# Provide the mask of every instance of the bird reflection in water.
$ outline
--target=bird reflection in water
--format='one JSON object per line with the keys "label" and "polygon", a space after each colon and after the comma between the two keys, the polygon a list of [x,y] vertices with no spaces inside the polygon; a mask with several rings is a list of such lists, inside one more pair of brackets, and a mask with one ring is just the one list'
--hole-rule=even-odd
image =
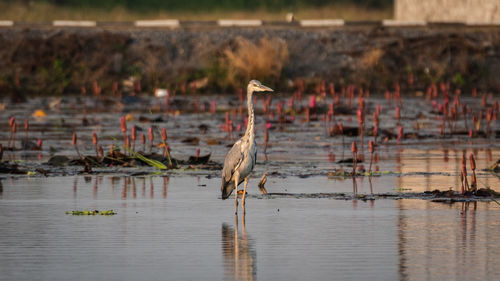
{"label": "bird reflection in water", "polygon": [[221,235],[222,237],[222,247],[224,262],[225,272],[227,279],[242,280],[254,280],[256,276],[256,253],[250,239],[247,238],[245,223],[245,216],[242,217],[242,224],[241,233],[238,232],[238,217],[235,215],[235,229],[223,222]]}

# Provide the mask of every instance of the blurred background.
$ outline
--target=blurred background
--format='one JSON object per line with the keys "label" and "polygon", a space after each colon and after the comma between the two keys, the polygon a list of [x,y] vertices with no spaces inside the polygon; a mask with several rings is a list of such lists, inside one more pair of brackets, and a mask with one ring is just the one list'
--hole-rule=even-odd
{"label": "blurred background", "polygon": [[32,0],[0,0],[0,18],[18,21],[36,21],[40,22],[64,19],[79,20],[118,21],[125,21],[150,18],[174,18],[184,20],[213,20],[221,18],[240,19],[258,18],[265,20],[284,20],[287,13],[293,12],[297,18],[342,18],[348,20],[375,20],[392,18],[394,0],[388,0],[190,0],[183,1],[171,0]]}
{"label": "blurred background", "polygon": [[[293,90],[294,81],[300,79],[313,88],[322,81],[332,81],[341,88],[354,83],[372,91],[381,93],[398,85],[404,89],[424,93],[429,86],[444,82],[461,91],[484,90],[500,90],[500,80],[497,75],[500,70],[500,0],[239,0],[24,0],[20,1],[0,0],[0,20],[17,22],[10,27],[4,24],[0,29],[0,90],[15,96],[21,93],[59,95],[89,91],[94,88],[105,93],[118,92],[116,85],[128,85],[133,82],[142,84],[142,91],[151,93],[157,88],[180,89],[184,92],[195,91],[234,93],[245,81],[255,78],[275,88]],[[258,19],[270,21],[285,21],[291,12],[297,21],[305,19],[341,19],[360,22],[343,26],[303,27],[299,24],[274,26],[266,25],[250,28],[222,28],[217,25],[193,22],[177,28],[137,28],[131,21],[142,19],[173,19],[199,21],[214,21],[220,19]],[[96,28],[74,28],[50,27],[54,20],[92,20],[104,22]],[[106,22],[129,22],[115,25]],[[396,21],[380,21],[392,18]]]}

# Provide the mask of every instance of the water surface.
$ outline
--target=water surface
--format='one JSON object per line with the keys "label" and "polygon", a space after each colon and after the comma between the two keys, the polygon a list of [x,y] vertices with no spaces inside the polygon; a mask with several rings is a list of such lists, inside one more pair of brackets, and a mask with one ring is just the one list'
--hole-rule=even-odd
{"label": "water surface", "polygon": [[[289,280],[494,280],[500,273],[500,207],[494,203],[460,203],[449,205],[421,200],[378,200],[372,201],[293,198],[261,199],[249,197],[244,222],[241,215],[236,221],[233,211],[234,200],[219,200],[219,179],[208,179],[204,177],[143,177],[80,176],[70,177],[3,179],[0,201],[0,274],[3,280]],[[294,179],[293,191],[310,193],[310,186],[318,190],[336,188],[322,178]],[[113,209],[119,214],[109,217],[86,217],[65,215],[65,211],[85,209]],[[268,188],[290,185],[277,180],[268,183]],[[258,193],[254,186],[249,192]]]}

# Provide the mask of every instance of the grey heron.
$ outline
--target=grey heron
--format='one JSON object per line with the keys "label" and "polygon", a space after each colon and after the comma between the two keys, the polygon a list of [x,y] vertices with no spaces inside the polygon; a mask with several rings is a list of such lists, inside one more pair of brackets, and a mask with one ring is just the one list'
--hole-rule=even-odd
{"label": "grey heron", "polygon": [[254,168],[256,161],[257,152],[255,140],[254,125],[254,114],[253,101],[252,97],[254,92],[261,92],[265,91],[272,92],[273,90],[256,80],[251,80],[247,87],[247,96],[248,118],[246,131],[243,137],[236,141],[225,157],[224,166],[222,172],[222,186],[221,184],[222,200],[227,199],[231,194],[234,188],[235,192],[235,214],[237,214],[238,204],[238,197],[237,188],[244,180],[244,186],[242,198],[242,208],[245,213],[245,195],[248,182],[248,178]]}

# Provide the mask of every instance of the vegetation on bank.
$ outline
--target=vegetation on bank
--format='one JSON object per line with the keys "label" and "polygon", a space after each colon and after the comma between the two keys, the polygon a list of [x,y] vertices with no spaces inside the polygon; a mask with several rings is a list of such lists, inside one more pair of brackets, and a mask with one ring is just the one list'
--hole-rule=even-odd
{"label": "vegetation on bank", "polygon": [[392,5],[393,0],[300,0],[210,0],[190,0],[186,1],[170,0],[123,0],[119,1],[113,0],[47,0],[37,2],[48,2],[59,6],[78,7],[87,7],[110,8],[117,6],[122,6],[130,9],[151,10],[159,9],[170,10],[201,10],[205,11],[210,10],[253,10],[257,8],[276,10],[280,10],[292,8],[317,7],[322,7],[334,4],[350,4],[361,5],[373,8],[387,7]]}
{"label": "vegetation on bank", "polygon": [[[246,38],[238,36],[224,47],[213,52],[199,63],[198,67],[183,67],[174,71],[162,64],[167,51],[163,49],[156,52],[147,49],[147,54],[142,51],[134,52],[129,45],[130,40],[117,35],[102,34],[103,38],[91,36],[85,37],[70,36],[61,34],[46,42],[31,39],[22,41],[13,55],[24,57],[21,61],[8,60],[9,67],[0,69],[0,92],[42,95],[59,95],[76,93],[113,94],[119,91],[143,91],[151,93],[157,88],[167,88],[190,92],[195,88],[202,91],[233,91],[241,86],[241,81],[257,79],[272,85],[284,84],[286,79],[291,79],[283,73],[289,62],[288,44],[282,39],[264,37],[254,42]],[[135,88],[139,82],[140,89]],[[36,60],[30,59],[38,56]]]}
{"label": "vegetation on bank", "polygon": [[388,31],[398,44],[381,44],[388,36],[383,32],[362,44],[357,44],[357,52],[350,51],[351,42],[363,34],[356,31],[340,33],[345,39],[341,42],[337,40],[339,33],[326,33],[313,38],[304,30],[249,30],[231,33],[230,29],[212,30],[209,38],[193,31],[163,33],[164,39],[157,41],[135,37],[135,33],[62,29],[58,32],[51,32],[49,37],[40,29],[12,30],[2,29],[0,40],[4,47],[0,51],[3,62],[0,66],[0,93],[13,96],[26,95],[98,94],[112,95],[131,91],[153,93],[155,89],[164,88],[180,93],[202,92],[233,93],[242,86],[242,82],[255,78],[275,88],[291,90],[294,81],[300,79],[313,88],[322,80],[331,81],[339,87],[355,84],[377,92],[393,88],[397,82],[402,88],[423,91],[429,86],[443,81],[468,92],[473,88],[486,90],[500,87],[495,75],[498,63],[493,50],[490,46],[498,46],[499,40],[494,38],[486,44],[483,35],[469,32],[457,33],[443,32],[439,35],[429,34],[416,40],[408,35],[406,30]]}
{"label": "vegetation on bank", "polygon": [[[313,86],[320,80],[334,81],[338,87],[353,84],[379,91],[394,87],[395,83],[421,91],[429,85],[445,81],[465,90],[474,87],[481,89],[499,89],[500,85],[495,75],[499,64],[496,52],[500,39],[494,29],[472,31],[468,29],[453,31],[444,28],[431,32],[424,32],[420,29],[355,29],[315,31],[293,27],[287,30],[270,28],[234,30],[230,29],[165,31],[159,40],[151,40],[157,35],[154,30],[59,29],[56,33],[49,29],[35,27],[31,28],[1,28],[0,36],[2,64],[0,64],[0,94],[55,95],[83,93],[112,94],[133,90],[151,93],[158,88],[166,88],[175,91],[233,92],[242,86],[242,82],[254,78],[274,87],[286,90],[298,78]],[[0,18],[8,18],[6,14],[16,14],[14,6],[33,11],[27,18],[22,12],[15,20],[38,21],[69,18],[73,15],[82,16],[73,19],[90,19],[115,20],[103,7],[110,1],[103,0],[101,5],[90,0],[78,2],[86,7],[83,11],[70,1],[34,1],[27,3],[11,1],[0,2]],[[196,17],[197,10],[187,12],[182,10],[167,11],[160,9],[155,12],[124,5],[111,7],[124,11],[120,16],[124,21],[131,13],[139,17],[156,13],[181,13],[189,17]],[[231,10],[221,4],[203,15],[207,16],[228,17],[242,13],[255,19],[255,13],[247,9]],[[315,1],[305,9],[312,9],[322,17],[335,17],[326,14],[332,6],[321,7],[321,1]],[[264,15],[281,19],[284,15],[279,8],[266,10]],[[87,7],[101,14],[85,13]],[[43,13],[35,14],[39,7],[46,9]],[[200,16],[197,20],[206,19]]]}
{"label": "vegetation on bank", "polygon": [[297,19],[324,18],[342,18],[348,20],[378,20],[392,17],[392,0],[371,0],[367,1],[355,0],[326,1],[322,0],[307,1],[299,0],[264,1],[260,0],[246,1],[180,1],[168,0],[120,1],[103,0],[99,1],[89,0],[82,1],[76,0],[29,1],[12,1],[0,0],[0,19],[30,22],[46,22],[63,19],[74,20],[123,21],[158,18],[175,18],[183,20],[214,20],[222,18],[241,19],[285,20],[285,15],[292,11]]}

